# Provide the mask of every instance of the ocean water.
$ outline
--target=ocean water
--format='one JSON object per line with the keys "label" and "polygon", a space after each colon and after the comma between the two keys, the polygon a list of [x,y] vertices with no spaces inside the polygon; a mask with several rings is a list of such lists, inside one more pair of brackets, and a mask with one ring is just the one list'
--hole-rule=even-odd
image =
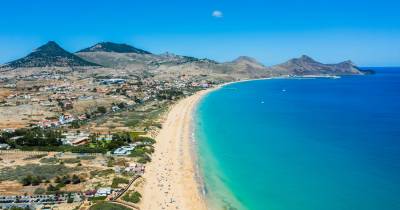
{"label": "ocean water", "polygon": [[374,68],[378,74],[366,76],[346,76],[339,79],[277,79],[253,81],[233,84],[224,87],[207,95],[198,105],[195,117],[195,135],[200,168],[209,201],[213,209],[296,210],[400,210],[400,68]]}

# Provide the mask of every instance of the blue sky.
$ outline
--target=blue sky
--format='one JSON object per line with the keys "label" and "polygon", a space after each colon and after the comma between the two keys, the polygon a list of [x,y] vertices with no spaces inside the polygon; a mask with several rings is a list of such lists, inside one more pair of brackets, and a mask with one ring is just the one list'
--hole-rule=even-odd
{"label": "blue sky", "polygon": [[277,64],[291,58],[306,54],[326,63],[332,63],[350,59],[360,66],[400,66],[400,1],[390,0],[283,0],[278,1],[258,0],[206,0],[198,1],[170,0],[166,1],[142,0],[84,1],[70,0],[66,1],[46,0],[3,0],[0,4],[0,64],[25,55],[35,48],[49,40],[57,41],[61,46],[70,51],[75,51],[101,41],[124,42],[157,53],[168,52],[199,57],[206,57],[220,61],[229,61],[241,55],[254,57],[267,65]]}

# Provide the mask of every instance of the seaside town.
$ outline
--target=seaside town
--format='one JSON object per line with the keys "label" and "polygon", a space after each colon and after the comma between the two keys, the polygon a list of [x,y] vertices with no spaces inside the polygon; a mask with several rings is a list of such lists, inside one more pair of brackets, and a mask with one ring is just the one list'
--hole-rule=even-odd
{"label": "seaside town", "polygon": [[358,0],[214,1],[67,0],[12,0],[1,1],[0,24],[0,210],[400,210],[400,11],[400,0]]}
{"label": "seaside town", "polygon": [[[73,209],[88,210],[111,209],[183,209],[188,208],[205,209],[195,178],[195,173],[190,146],[190,136],[186,133],[190,128],[190,114],[204,92],[227,82],[276,76],[329,76],[348,74],[364,74],[349,61],[335,65],[319,63],[306,55],[272,67],[265,67],[254,59],[242,56],[232,62],[220,63],[207,59],[200,59],[168,53],[158,55],[123,44],[104,42],[71,54],[61,48],[57,43],[50,41],[25,57],[0,66],[0,209]],[[183,184],[192,190],[178,193],[172,186]],[[183,196],[194,198],[190,203],[184,203]]]}
{"label": "seaside town", "polygon": [[88,209],[96,203],[107,201],[111,203],[119,203],[128,208],[138,208],[136,204],[141,200],[142,176],[154,150],[155,137],[162,124],[162,116],[171,104],[179,99],[211,86],[212,82],[204,80],[199,81],[183,76],[169,80],[162,80],[144,75],[137,75],[128,77],[96,76],[84,73],[76,74],[76,69],[69,71],[53,69],[25,76],[0,77],[0,142],[0,208],[16,207],[30,209]]}

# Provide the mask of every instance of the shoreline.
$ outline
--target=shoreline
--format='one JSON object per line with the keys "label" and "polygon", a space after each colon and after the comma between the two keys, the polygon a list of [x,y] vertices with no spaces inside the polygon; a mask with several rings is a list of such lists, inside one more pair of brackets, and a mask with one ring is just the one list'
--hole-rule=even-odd
{"label": "shoreline", "polygon": [[[206,210],[210,207],[207,199],[204,178],[201,173],[196,146],[197,143],[194,134],[195,133],[193,116],[198,104],[206,95],[221,88],[235,83],[248,82],[258,80],[267,80],[276,78],[274,77],[269,77],[267,78],[249,79],[227,82],[208,89],[202,90],[186,98],[182,99],[173,105],[165,115],[165,119],[162,128],[156,137],[155,151],[152,157],[152,161],[146,167],[146,171],[143,176],[144,180],[143,191],[143,199],[139,205],[140,209],[146,210],[161,209],[181,209]],[[162,191],[166,186],[168,191]]]}
{"label": "shoreline", "polygon": [[193,136],[193,120],[194,112],[198,103],[204,96],[213,91],[218,89],[223,86],[221,85],[201,91],[179,101],[171,107],[166,115],[166,119],[159,133],[156,138],[155,151],[143,177],[145,181],[143,188],[143,199],[139,206],[142,210],[165,209],[203,210],[207,209],[207,202],[203,190],[204,190],[199,172],[198,164],[196,155],[195,140]]}
{"label": "shoreline", "polygon": [[[203,210],[207,209],[209,203],[206,198],[205,186],[198,160],[196,144],[197,144],[194,134],[195,131],[193,117],[198,104],[207,94],[226,86],[237,83],[247,82],[260,80],[281,79],[295,79],[303,77],[296,77],[280,76],[278,77],[269,77],[265,78],[249,79],[227,82],[208,89],[202,90],[186,98],[182,99],[172,106],[166,114],[166,118],[160,131],[156,138],[155,151],[143,177],[145,181],[143,189],[143,200],[139,205],[141,209],[147,210],[160,209],[185,209]],[[315,77],[318,78],[332,78],[330,77]],[[313,76],[303,78],[315,78]]]}

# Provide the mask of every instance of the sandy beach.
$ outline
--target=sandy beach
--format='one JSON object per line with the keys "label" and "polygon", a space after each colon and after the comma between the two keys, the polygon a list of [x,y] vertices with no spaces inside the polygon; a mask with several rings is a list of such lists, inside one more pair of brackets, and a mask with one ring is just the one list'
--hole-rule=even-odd
{"label": "sandy beach", "polygon": [[156,138],[157,142],[155,145],[155,152],[152,157],[152,162],[147,166],[144,176],[145,181],[143,195],[143,199],[139,207],[144,210],[179,209],[188,210],[192,209],[197,210],[207,209],[206,204],[200,189],[201,187],[196,178],[196,170],[195,157],[193,153],[192,130],[191,128],[192,114],[197,103],[203,96],[215,88],[198,92],[187,98],[183,99],[173,106],[169,112],[161,130],[159,134]]}

